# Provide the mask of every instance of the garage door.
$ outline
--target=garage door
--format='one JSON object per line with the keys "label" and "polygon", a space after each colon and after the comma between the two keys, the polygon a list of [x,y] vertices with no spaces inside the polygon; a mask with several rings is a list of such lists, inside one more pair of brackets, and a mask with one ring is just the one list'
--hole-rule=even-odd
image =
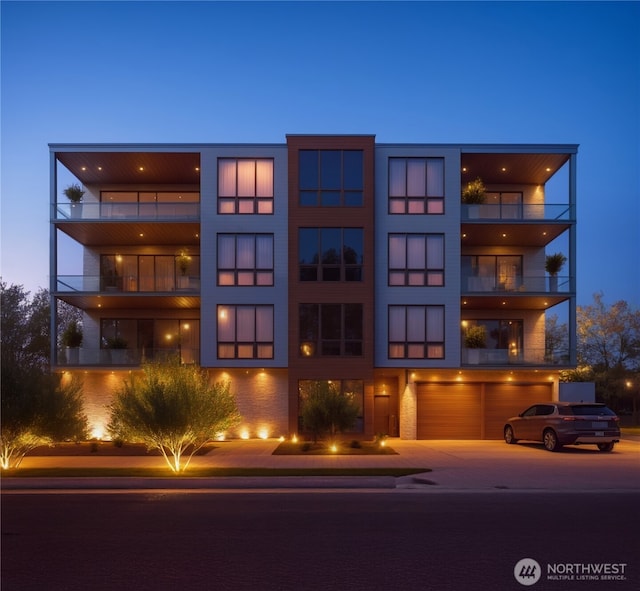
{"label": "garage door", "polygon": [[513,385],[509,384],[485,384],[485,428],[484,439],[501,439],[503,435],[503,428],[506,420],[510,417],[518,414],[534,403],[552,400],[552,384]]}
{"label": "garage door", "polygon": [[417,387],[417,439],[479,439],[481,435],[481,421],[480,386],[476,384],[429,384],[419,383]]}
{"label": "garage door", "polygon": [[484,384],[434,384],[418,383],[417,388],[417,439],[501,439],[505,421],[535,403],[552,399],[552,384],[539,384],[521,385],[488,383]]}

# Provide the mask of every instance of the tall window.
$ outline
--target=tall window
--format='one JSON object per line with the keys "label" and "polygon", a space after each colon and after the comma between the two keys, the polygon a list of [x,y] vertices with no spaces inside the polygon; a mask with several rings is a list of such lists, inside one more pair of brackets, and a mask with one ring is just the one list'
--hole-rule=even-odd
{"label": "tall window", "polygon": [[388,356],[392,359],[406,358],[411,359],[444,359],[444,306],[429,306],[410,305],[406,306],[389,306],[389,341]]}
{"label": "tall window", "polygon": [[273,244],[273,234],[218,234],[217,249],[217,267],[218,285],[225,286],[272,286],[274,279]]}
{"label": "tall window", "polygon": [[389,158],[389,213],[396,214],[444,214],[444,158]]}
{"label": "tall window", "polygon": [[217,310],[217,350],[219,359],[271,359],[274,355],[274,341],[273,306],[265,305],[218,305]]}
{"label": "tall window", "polygon": [[320,206],[324,207],[339,206],[354,207],[363,205],[363,188],[364,184],[363,161],[363,150],[299,150],[299,203],[303,206]]}
{"label": "tall window", "polygon": [[388,280],[390,286],[444,286],[444,234],[389,234],[389,257],[388,261],[389,271]]}
{"label": "tall window", "polygon": [[496,192],[493,191],[485,193],[485,205],[484,210],[490,217],[498,219],[521,219],[523,216],[523,197],[522,192]]}
{"label": "tall window", "polygon": [[273,159],[255,159],[221,158],[218,162],[218,213],[223,214],[273,214],[274,185],[273,174]]}
{"label": "tall window", "polygon": [[523,284],[523,267],[522,256],[518,255],[465,255],[461,257],[462,289],[470,292],[497,291],[509,291],[518,290]]}
{"label": "tall window", "polygon": [[301,281],[362,281],[363,249],[363,228],[299,228],[299,276]]}
{"label": "tall window", "polygon": [[363,309],[361,304],[299,304],[299,324],[300,328],[299,339],[300,354],[305,357],[320,356],[361,356],[363,352]]}

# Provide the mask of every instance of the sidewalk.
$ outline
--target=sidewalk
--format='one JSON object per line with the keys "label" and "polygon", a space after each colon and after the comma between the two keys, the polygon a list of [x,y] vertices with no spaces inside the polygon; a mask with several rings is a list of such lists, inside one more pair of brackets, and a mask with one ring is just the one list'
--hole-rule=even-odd
{"label": "sidewalk", "polygon": [[[569,447],[558,453],[548,453],[540,445],[530,444],[506,445],[503,441],[443,440],[408,441],[397,439],[388,439],[388,445],[396,451],[396,455],[281,456],[272,454],[280,442],[271,440],[237,440],[222,442],[205,455],[193,457],[191,467],[286,468],[346,468],[389,467],[424,468],[425,472],[415,476],[394,477],[237,477],[195,478],[187,476],[163,478],[62,478],[58,479],[22,478],[4,478],[1,489],[90,487],[95,488],[322,488],[419,488],[431,490],[600,490],[605,491],[640,490],[640,442],[628,438],[620,442],[613,453],[601,453],[593,446]],[[69,467],[130,468],[165,468],[164,458],[156,456],[35,456],[24,458],[21,468]]]}

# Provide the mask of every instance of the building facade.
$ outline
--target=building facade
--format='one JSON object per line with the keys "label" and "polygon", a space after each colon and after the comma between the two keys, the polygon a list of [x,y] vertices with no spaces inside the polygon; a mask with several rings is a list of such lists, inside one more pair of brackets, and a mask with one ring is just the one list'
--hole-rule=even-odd
{"label": "building facade", "polygon": [[[299,412],[311,382],[330,381],[358,402],[362,410],[350,439],[383,433],[408,439],[501,438],[503,420],[535,401],[559,398],[559,371],[575,366],[576,228],[576,145],[378,144],[373,135],[289,135],[283,144],[50,145],[51,224],[50,249],[52,356],[55,371],[82,375],[85,406],[95,438],[105,436],[107,406],[121,380],[146,360],[171,355],[207,369],[213,381],[229,381],[244,421],[229,437],[286,436],[301,433]],[[66,346],[57,311],[59,300],[82,311],[82,345]],[[66,200],[65,187],[78,184],[83,192],[81,201]],[[566,263],[559,271],[550,267],[554,253]]]}

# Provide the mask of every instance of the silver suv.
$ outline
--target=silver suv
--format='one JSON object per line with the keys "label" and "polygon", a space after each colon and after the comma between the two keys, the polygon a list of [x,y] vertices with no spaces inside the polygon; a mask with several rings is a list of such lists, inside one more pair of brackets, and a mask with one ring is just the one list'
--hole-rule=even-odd
{"label": "silver suv", "polygon": [[614,444],[620,440],[619,418],[613,411],[603,404],[595,403],[553,402],[546,402],[533,405],[517,416],[509,419],[504,427],[504,439],[510,445],[522,440],[540,441],[548,451],[558,451],[563,445],[596,444],[600,451],[609,452],[613,450]]}

